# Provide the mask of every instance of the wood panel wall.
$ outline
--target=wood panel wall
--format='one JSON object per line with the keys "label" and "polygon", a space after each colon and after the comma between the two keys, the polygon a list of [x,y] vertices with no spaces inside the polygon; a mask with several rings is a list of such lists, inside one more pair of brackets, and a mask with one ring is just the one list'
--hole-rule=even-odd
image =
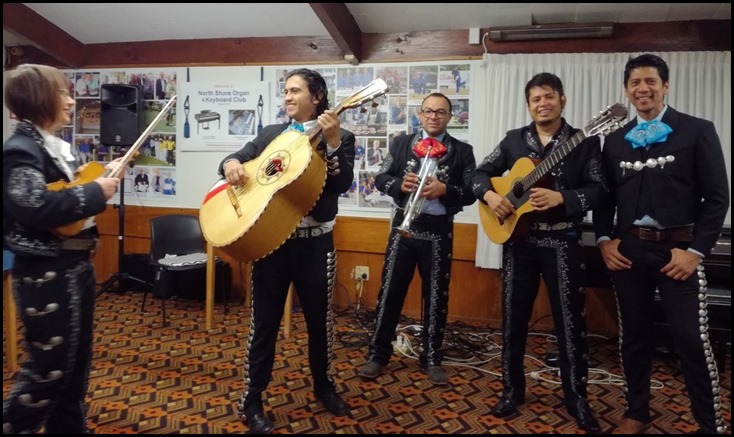
{"label": "wood panel wall", "polygon": [[[449,303],[449,319],[483,323],[494,328],[501,327],[501,273],[497,270],[480,269],[475,266],[475,251],[477,236],[477,224],[456,224],[454,231],[454,245]],[[368,308],[374,308],[379,289],[385,249],[391,225],[387,219],[381,219],[338,216],[334,237],[337,253],[337,271],[338,289],[335,295],[337,305],[344,307],[356,301],[358,289],[356,280],[351,277],[353,268],[358,265],[370,267],[370,279],[364,285],[361,297]],[[159,215],[174,214],[198,215],[198,211],[194,209],[125,206],[123,249],[125,253],[149,253],[150,241],[150,219]],[[96,218],[101,234],[101,247],[95,259],[98,281],[102,281],[118,271],[119,210],[111,206]],[[612,290],[588,289],[587,294],[587,317],[590,333],[608,336],[616,336],[616,308]],[[232,294],[238,300],[249,294],[250,266],[219,252],[214,252],[232,266]],[[551,330],[550,304],[543,287],[536,302],[531,323],[538,329]],[[419,318],[421,313],[420,279],[416,271],[402,312],[408,317]]]}

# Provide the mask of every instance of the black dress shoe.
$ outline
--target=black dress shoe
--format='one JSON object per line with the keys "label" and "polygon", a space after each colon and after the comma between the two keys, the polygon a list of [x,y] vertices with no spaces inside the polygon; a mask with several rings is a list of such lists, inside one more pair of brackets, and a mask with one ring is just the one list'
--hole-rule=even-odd
{"label": "black dress shoe", "polygon": [[517,413],[517,406],[522,404],[524,402],[524,398],[520,396],[513,396],[509,391],[504,391],[499,400],[497,404],[490,410],[490,414],[496,417],[501,418],[507,417],[513,415]]}
{"label": "black dress shoe", "polygon": [[576,421],[578,428],[583,430],[590,434],[597,434],[601,432],[601,428],[598,422],[594,417],[589,407],[581,409],[580,413],[572,414]]}
{"label": "black dress shoe", "polygon": [[326,410],[336,416],[342,416],[347,415],[350,411],[348,406],[335,391],[331,391],[321,394],[315,394],[316,398],[322,403]]}
{"label": "black dress shoe", "polygon": [[273,422],[269,419],[267,417],[263,411],[259,409],[254,409],[247,412],[245,416],[245,421],[249,429],[248,434],[270,434],[274,428]]}

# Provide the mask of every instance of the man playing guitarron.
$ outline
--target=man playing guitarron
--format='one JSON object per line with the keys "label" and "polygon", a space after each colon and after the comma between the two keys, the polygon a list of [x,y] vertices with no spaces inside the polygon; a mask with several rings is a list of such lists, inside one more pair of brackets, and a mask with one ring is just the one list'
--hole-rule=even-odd
{"label": "man playing guitarron", "polygon": [[[583,249],[578,225],[589,210],[597,206],[605,191],[601,163],[601,149],[598,137],[590,137],[582,142],[550,171],[551,188],[532,188],[528,201],[535,210],[527,216],[530,220],[528,234],[521,237],[516,235],[503,245],[503,324],[502,377],[504,388],[501,397],[490,413],[497,417],[506,417],[514,414],[525,399],[525,378],[523,366],[528,326],[542,275],[548,291],[559,349],[559,364],[566,408],[576,420],[578,427],[588,432],[598,432],[600,427],[594,417],[587,401],[586,387],[588,362],[584,314]],[[578,132],[561,117],[566,101],[561,80],[551,73],[541,73],[534,76],[524,88],[528,111],[533,121],[530,125],[509,131],[506,136],[475,170],[472,187],[479,200],[486,203],[500,221],[516,211],[508,199],[494,191],[490,178],[500,176],[522,157],[541,161]]]}
{"label": "man playing guitarron", "polygon": [[[270,381],[279,328],[290,283],[293,282],[305,316],[309,340],[309,364],[314,382],[314,395],[332,415],[343,416],[349,414],[349,408],[337,393],[335,384],[331,376],[331,356],[333,336],[333,315],[331,311],[331,301],[335,287],[336,257],[332,232],[338,207],[338,196],[349,189],[354,177],[355,135],[341,128],[338,113],[329,109],[327,86],[322,76],[314,70],[298,69],[290,72],[285,83],[285,107],[291,121],[265,127],[261,134],[238,151],[223,160],[219,170],[231,186],[242,186],[257,175],[246,173],[243,163],[256,159],[276,137],[288,129],[308,131],[318,125],[323,133],[316,148],[326,154],[329,169],[321,196],[290,237],[279,248],[252,263],[252,293],[250,330],[244,370],[246,387],[238,406],[239,416],[247,423],[250,433],[264,434],[272,432],[275,424],[264,414],[262,396]],[[271,160],[270,173],[275,174],[283,168],[283,160]]]}

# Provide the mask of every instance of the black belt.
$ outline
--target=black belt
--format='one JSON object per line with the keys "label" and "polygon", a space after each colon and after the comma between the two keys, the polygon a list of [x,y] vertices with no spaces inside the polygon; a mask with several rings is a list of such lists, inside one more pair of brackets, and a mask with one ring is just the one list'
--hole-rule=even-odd
{"label": "black belt", "polygon": [[680,242],[693,242],[693,227],[689,226],[661,229],[633,226],[629,227],[629,233],[641,240],[661,242],[667,241]]}
{"label": "black belt", "polygon": [[61,249],[69,251],[92,251],[96,249],[98,243],[97,239],[68,238],[63,240],[61,244]]}
{"label": "black belt", "polygon": [[327,228],[323,227],[309,227],[305,228],[297,228],[289,238],[305,238],[316,237],[324,235],[332,232],[332,229]]}

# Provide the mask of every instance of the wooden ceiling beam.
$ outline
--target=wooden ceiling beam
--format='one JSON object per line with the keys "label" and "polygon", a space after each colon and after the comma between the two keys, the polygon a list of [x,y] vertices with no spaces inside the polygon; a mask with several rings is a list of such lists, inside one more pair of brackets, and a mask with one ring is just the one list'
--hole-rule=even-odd
{"label": "wooden ceiling beam", "polygon": [[362,60],[362,33],[358,24],[344,3],[308,3],[311,7],[339,48],[343,51],[344,59],[357,63]]}
{"label": "wooden ceiling beam", "polygon": [[78,68],[84,65],[85,59],[85,46],[67,33],[22,3],[3,3],[3,29],[15,35],[26,39],[36,48],[55,59],[68,68]]}
{"label": "wooden ceiling beam", "polygon": [[[59,56],[65,49],[52,50],[55,59],[68,58],[77,53],[85,53],[84,57],[62,63],[68,68],[103,68],[152,66],[243,65],[276,65],[345,64],[344,51],[333,38],[325,37],[310,37],[239,38],[195,40],[172,40],[80,45],[66,56]],[[650,51],[656,52],[675,51],[731,51],[731,20],[704,20],[657,23],[615,23],[613,36],[607,38],[494,42],[486,40],[487,52],[498,54],[525,53],[604,53]],[[362,34],[360,62],[372,63],[475,59],[481,58],[485,51],[481,43],[470,46],[466,29],[428,32],[412,32],[407,39],[404,34]],[[33,51],[15,50],[26,54],[22,57],[17,56],[10,50],[9,65],[35,61]],[[37,63],[48,63],[48,58],[38,57]],[[39,28],[49,28],[48,21]],[[8,13],[4,18],[7,30]],[[482,36],[488,29],[481,29]],[[51,40],[47,45],[56,46]],[[5,12],[9,4],[3,4]]]}

